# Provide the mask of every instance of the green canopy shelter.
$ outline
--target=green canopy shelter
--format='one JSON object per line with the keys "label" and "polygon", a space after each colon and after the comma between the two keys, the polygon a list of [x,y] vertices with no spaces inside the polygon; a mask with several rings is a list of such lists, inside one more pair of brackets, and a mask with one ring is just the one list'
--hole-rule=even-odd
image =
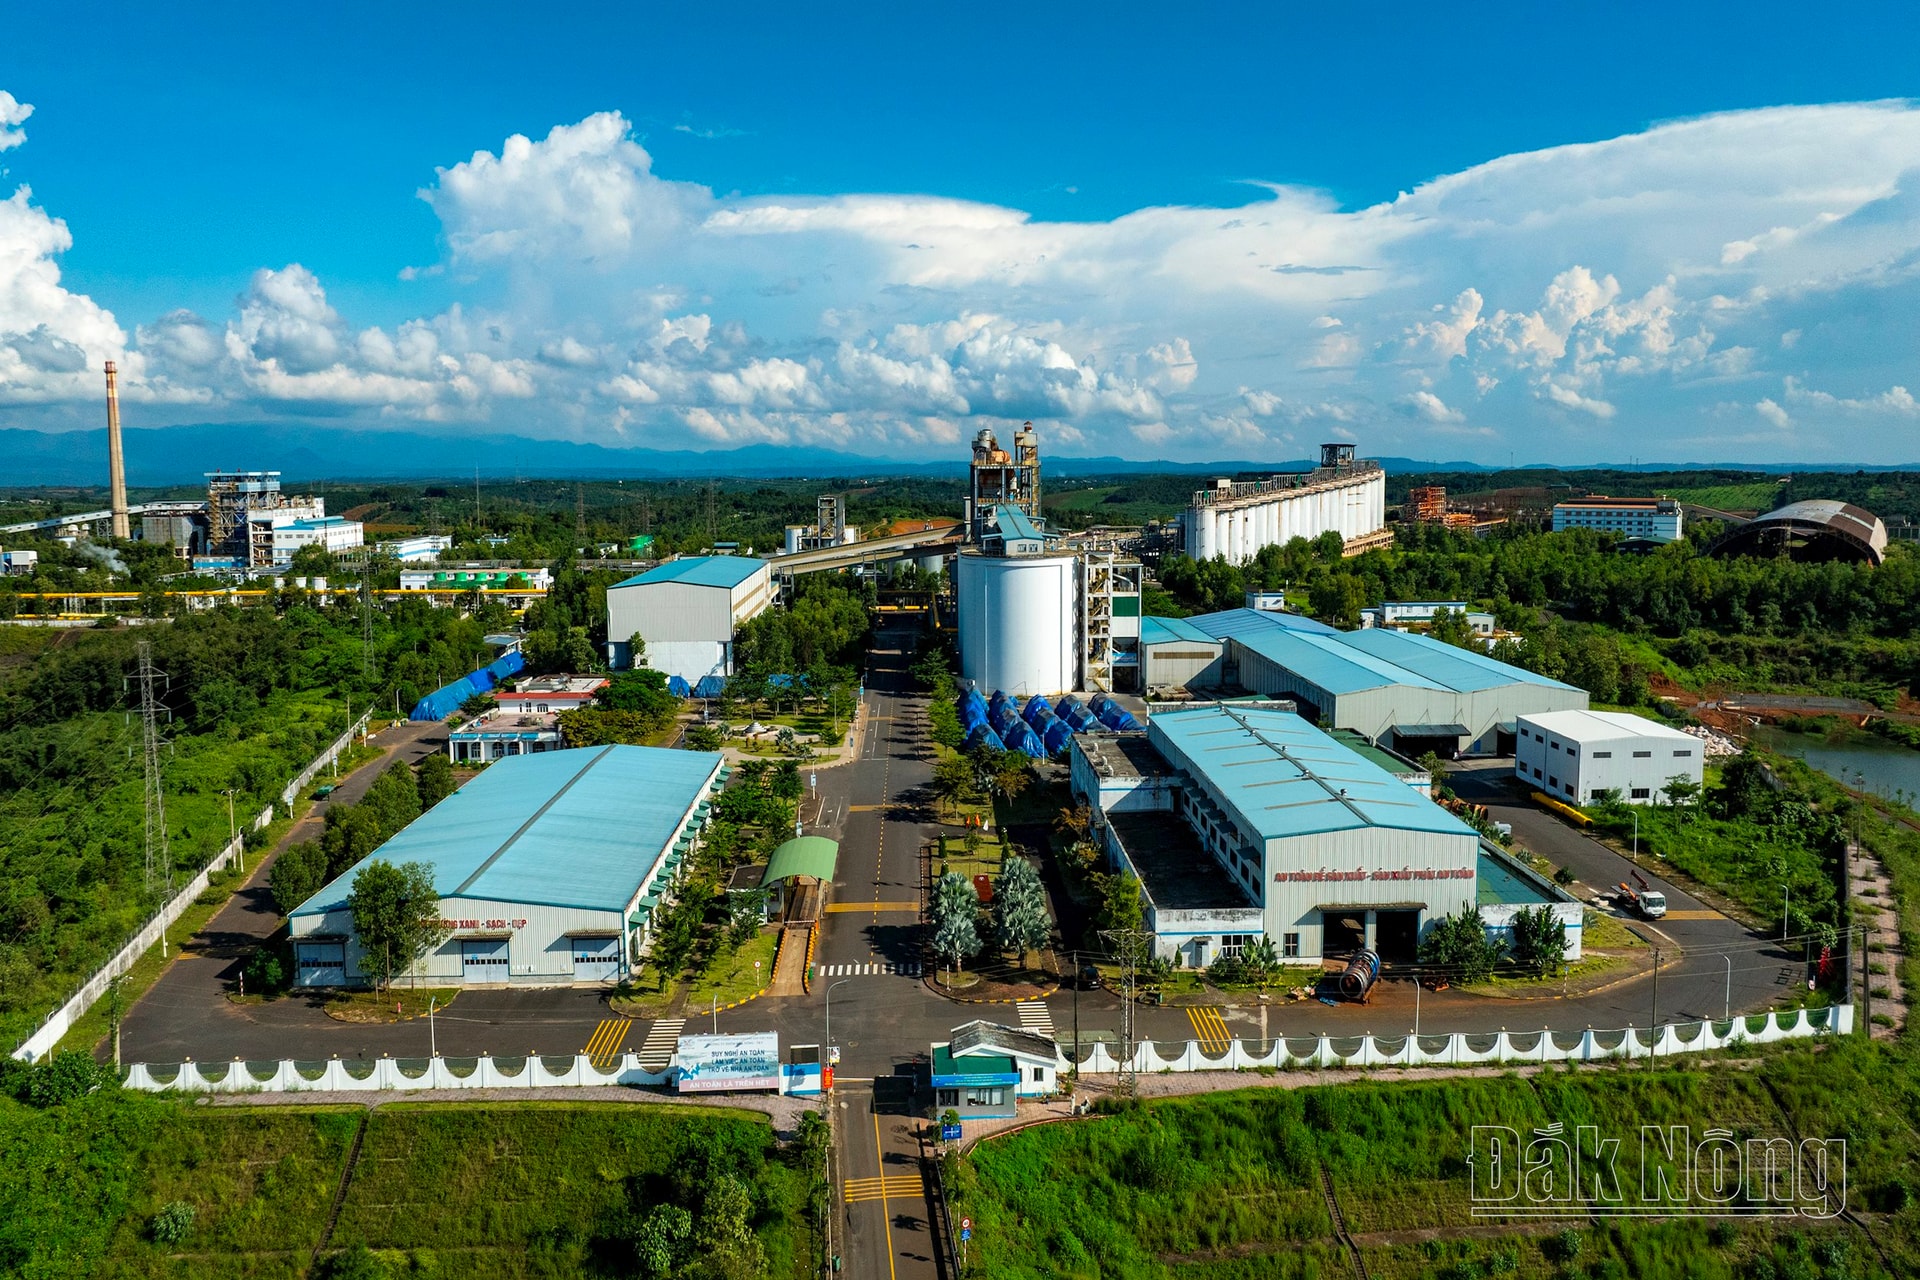
{"label": "green canopy shelter", "polygon": [[797,876],[810,877],[822,883],[830,883],[834,877],[838,848],[837,842],[820,836],[800,836],[785,842],[773,852],[761,881],[761,887],[769,887]]}

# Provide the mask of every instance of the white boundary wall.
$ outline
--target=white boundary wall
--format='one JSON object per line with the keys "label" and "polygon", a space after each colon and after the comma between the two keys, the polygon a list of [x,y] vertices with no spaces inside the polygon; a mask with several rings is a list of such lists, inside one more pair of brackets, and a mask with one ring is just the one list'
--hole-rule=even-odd
{"label": "white boundary wall", "polygon": [[[1743,1016],[1729,1021],[1662,1024],[1654,1037],[1646,1029],[1467,1033],[1438,1036],[1387,1035],[1288,1037],[1269,1042],[1234,1040],[1226,1053],[1206,1054],[1197,1042],[1177,1042],[1177,1052],[1162,1053],[1163,1042],[1145,1041],[1135,1047],[1132,1066],[1139,1073],[1311,1067],[1448,1066],[1569,1061],[1590,1062],[1703,1052],[1736,1046],[1849,1033],[1854,1025],[1854,1007],[1850,1003],[1821,1010],[1802,1010]],[[1120,1070],[1120,1058],[1104,1044],[1095,1044],[1079,1068],[1083,1074],[1112,1074]],[[1074,1065],[1063,1056],[1062,1071]]]}
{"label": "white boundary wall", "polygon": [[[1466,1066],[1644,1058],[1850,1033],[1855,1011],[1850,1003],[1821,1010],[1751,1015],[1725,1022],[1665,1023],[1654,1038],[1641,1029],[1555,1033],[1456,1033],[1448,1036],[1312,1037],[1263,1042],[1234,1041],[1227,1053],[1207,1054],[1193,1041],[1169,1057],[1152,1041],[1138,1045],[1133,1062],[1138,1072],[1179,1072],[1301,1067]],[[637,1054],[629,1052],[615,1065],[600,1067],[585,1055],[508,1058],[460,1058],[133,1064],[124,1083],[127,1088],[156,1092],[336,1092],[578,1087],[615,1085],[661,1087],[674,1080],[674,1068],[654,1073],[640,1069]],[[1080,1067],[1082,1074],[1114,1074],[1120,1062],[1104,1045],[1096,1045]],[[1074,1063],[1062,1053],[1058,1070],[1070,1072]]]}
{"label": "white boundary wall", "polygon": [[[274,811],[271,806],[260,813],[153,916],[125,944],[107,963],[89,977],[67,1001],[49,1013],[45,1021],[16,1047],[11,1056],[33,1062],[50,1052],[88,1008],[105,994],[111,982],[129,970],[137,961],[209,886],[211,875],[237,863],[243,850],[245,832],[262,830],[273,821]],[[343,752],[353,737],[364,729],[371,716],[370,711],[313,759],[281,793],[281,803],[289,805],[309,781]]]}

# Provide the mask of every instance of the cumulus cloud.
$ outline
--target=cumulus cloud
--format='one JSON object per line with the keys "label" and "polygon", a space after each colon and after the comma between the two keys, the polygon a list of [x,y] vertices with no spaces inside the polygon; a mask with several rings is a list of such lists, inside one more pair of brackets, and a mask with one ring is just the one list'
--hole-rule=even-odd
{"label": "cumulus cloud", "polygon": [[[1610,140],[1497,158],[1364,209],[1342,209],[1324,194],[1273,183],[1238,210],[1150,207],[1104,222],[1041,222],[1016,209],[943,197],[851,193],[733,198],[661,173],[622,116],[606,111],[444,165],[420,195],[440,221],[443,257],[415,272],[460,301],[406,323],[371,327],[339,312],[318,276],[297,263],[260,269],[223,317],[170,311],[126,335],[104,307],[61,286],[57,261],[72,239],[22,185],[0,207],[0,398],[53,420],[97,398],[97,361],[122,359],[129,396],[240,415],[325,412],[354,423],[477,422],[513,405],[516,428],[656,444],[829,443],[878,457],[952,446],[979,423],[1042,421],[1050,449],[1297,456],[1293,431],[1358,439],[1366,450],[1422,456],[1438,435],[1537,452],[1580,442],[1579,457],[1652,452],[1711,431],[1731,404],[1775,427],[1846,416],[1850,457],[1902,454],[1917,370],[1904,326],[1871,319],[1920,309],[1920,108],[1893,103],[1745,111],[1681,121]],[[28,107],[0,93],[0,149],[20,146]]]}
{"label": "cumulus cloud", "polygon": [[13,95],[5,91],[0,91],[0,152],[24,144],[25,134],[22,125],[35,109],[32,105],[18,102]]}

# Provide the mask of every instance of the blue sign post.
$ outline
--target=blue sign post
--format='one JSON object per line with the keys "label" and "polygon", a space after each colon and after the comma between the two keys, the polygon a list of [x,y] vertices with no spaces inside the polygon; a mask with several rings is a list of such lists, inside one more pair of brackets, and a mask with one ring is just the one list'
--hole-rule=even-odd
{"label": "blue sign post", "polygon": [[960,1140],[962,1136],[962,1127],[959,1123],[947,1124],[943,1123],[941,1137],[943,1141],[953,1141]]}

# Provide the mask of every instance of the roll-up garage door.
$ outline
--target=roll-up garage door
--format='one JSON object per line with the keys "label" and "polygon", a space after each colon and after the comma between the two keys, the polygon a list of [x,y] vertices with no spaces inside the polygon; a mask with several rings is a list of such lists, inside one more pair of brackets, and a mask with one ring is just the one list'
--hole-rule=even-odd
{"label": "roll-up garage door", "polygon": [[337,942],[296,944],[296,986],[328,986],[344,984],[344,944]]}
{"label": "roll-up garage door", "polygon": [[510,974],[509,939],[490,939],[462,940],[461,945],[464,982],[469,983],[507,983]]}
{"label": "roll-up garage door", "polygon": [[597,982],[616,981],[619,976],[619,937],[573,937],[571,941],[574,981],[579,982]]}

